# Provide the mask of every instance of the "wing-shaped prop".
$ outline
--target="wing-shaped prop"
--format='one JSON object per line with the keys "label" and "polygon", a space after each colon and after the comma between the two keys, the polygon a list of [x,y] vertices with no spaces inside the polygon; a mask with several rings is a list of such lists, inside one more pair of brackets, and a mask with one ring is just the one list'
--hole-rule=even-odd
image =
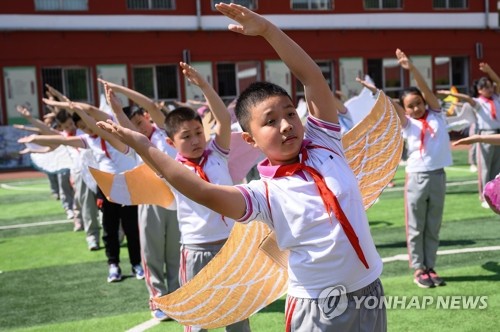
{"label": "wing-shaped prop", "polygon": [[[279,251],[272,231],[261,222],[254,222],[247,225],[236,224],[225,245],[212,261],[189,282],[175,292],[152,300],[168,315],[185,325],[199,326],[205,328],[215,328],[225,326],[244,319],[280,297],[286,291],[287,275],[287,261],[288,253]],[[356,126],[343,138],[347,158],[358,179],[366,208],[370,207],[392,178],[400,161],[403,145],[399,120],[392,104],[384,94],[380,93],[375,105],[369,115]]]}
{"label": "wing-shaped prop", "polygon": [[165,181],[158,177],[145,163],[132,170],[117,174],[107,173],[91,167],[88,168],[96,181],[99,187],[109,201],[125,205],[152,204],[161,206],[167,208],[171,206],[174,201],[174,197],[172,191]]}

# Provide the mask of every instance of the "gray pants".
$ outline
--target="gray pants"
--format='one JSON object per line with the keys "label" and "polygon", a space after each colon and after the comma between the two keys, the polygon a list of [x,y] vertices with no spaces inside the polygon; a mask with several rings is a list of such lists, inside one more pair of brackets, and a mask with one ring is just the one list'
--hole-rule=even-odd
{"label": "gray pants", "polygon": [[150,310],[156,309],[151,299],[155,297],[159,297],[172,292],[179,288],[179,281],[178,277],[180,260],[180,234],[176,211],[171,211],[155,205],[139,205],[139,232],[143,264],[146,271],[146,284],[150,297]]}
{"label": "gray pants", "polygon": [[100,215],[96,203],[96,195],[85,183],[81,172],[73,173],[75,188],[75,201],[76,209],[75,218],[81,218],[86,234],[87,245],[95,244],[99,245],[100,239]]}
{"label": "gray pants", "polygon": [[63,207],[65,211],[73,210],[74,206],[74,190],[71,184],[70,179],[70,171],[68,168],[57,173],[59,188],[59,193],[61,202]]}
{"label": "gray pants", "polygon": [[[339,296],[332,296],[328,298],[319,300],[318,299],[296,298],[288,295],[285,314],[286,324],[285,332],[301,332],[320,331],[324,332],[343,331],[361,331],[366,332],[387,331],[387,324],[386,309],[383,300],[384,293],[382,285],[379,279],[362,289],[346,294],[343,299]],[[346,307],[340,306],[342,300],[347,302]],[[334,310],[338,310],[335,314],[331,315]]]}
{"label": "gray pants", "polygon": [[414,269],[419,269],[434,268],[439,244],[439,234],[441,226],[443,214],[446,189],[446,175],[443,169],[439,169],[434,171],[425,172],[407,173],[405,189],[406,193],[405,199],[407,240],[408,249],[410,257],[410,266]]}
{"label": "gray pants", "polygon": [[[209,245],[201,244],[199,245],[190,244],[186,245],[182,245],[181,264],[179,274],[179,278],[182,286],[190,280],[206,266],[220,250],[224,244],[215,244]],[[246,319],[225,327],[225,331],[230,332],[251,332],[249,321],[250,320]],[[196,332],[200,331],[204,332],[208,330],[192,326],[184,326],[184,332]]]}
{"label": "gray pants", "polygon": [[[483,190],[486,183],[494,179],[496,175],[500,173],[500,146],[491,144],[479,143],[478,146],[478,154],[477,152],[478,166],[479,189],[481,200],[483,200]],[[498,134],[498,131],[492,130],[480,130],[480,135],[485,135]]]}

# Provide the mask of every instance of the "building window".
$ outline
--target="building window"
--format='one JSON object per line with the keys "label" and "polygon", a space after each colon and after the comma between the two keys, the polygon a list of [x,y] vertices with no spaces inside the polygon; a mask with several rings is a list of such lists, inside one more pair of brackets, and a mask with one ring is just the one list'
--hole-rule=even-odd
{"label": "building window", "polygon": [[468,7],[468,1],[466,0],[433,0],[433,8],[436,9],[467,9]]}
{"label": "building window", "polygon": [[368,59],[367,62],[368,75],[369,75],[377,87],[381,89],[389,96],[393,98],[399,98],[400,93],[403,89],[403,73],[402,69],[397,60],[392,58],[386,59]]}
{"label": "building window", "polygon": [[[330,87],[332,91],[336,91],[336,88],[334,84],[333,75],[333,63],[330,61],[316,61],[317,64],[320,68],[322,72],[325,79]],[[296,88],[295,93],[297,102],[300,98],[305,98],[304,87],[302,83],[297,78],[295,86]]]}
{"label": "building window", "polygon": [[468,94],[469,90],[468,81],[469,81],[468,72],[468,61],[466,57],[449,57],[443,56],[434,58],[434,84],[436,89],[450,89],[451,86],[455,86],[460,92]]}
{"label": "building window", "polygon": [[164,9],[170,10],[175,9],[175,0],[127,0],[127,7],[128,9],[137,10],[158,10],[156,9],[166,10]]}
{"label": "building window", "polygon": [[221,2],[226,3],[234,3],[243,6],[252,10],[256,10],[257,8],[257,0],[212,0],[212,9],[215,10],[215,5]]}
{"label": "building window", "polygon": [[178,66],[174,65],[158,65],[156,66],[137,66],[133,68],[133,86],[135,90],[154,100],[180,100],[179,87]]}
{"label": "building window", "polygon": [[250,61],[249,62],[227,63],[220,63],[216,65],[217,75],[217,86],[219,95],[227,104],[233,100],[252,83],[260,80],[260,66],[258,62]]}
{"label": "building window", "polygon": [[46,83],[48,84],[56,89],[73,101],[92,103],[92,98],[90,84],[90,76],[88,68],[76,67],[69,67],[67,68],[42,68],[42,81],[44,88]]}
{"label": "building window", "polygon": [[329,10],[333,9],[333,0],[291,0],[291,7],[292,9],[301,10]]}
{"label": "building window", "polygon": [[88,10],[88,0],[35,0],[35,10],[40,11],[84,11]]}
{"label": "building window", "polygon": [[403,1],[404,0],[364,0],[364,5],[365,9],[402,9]]}

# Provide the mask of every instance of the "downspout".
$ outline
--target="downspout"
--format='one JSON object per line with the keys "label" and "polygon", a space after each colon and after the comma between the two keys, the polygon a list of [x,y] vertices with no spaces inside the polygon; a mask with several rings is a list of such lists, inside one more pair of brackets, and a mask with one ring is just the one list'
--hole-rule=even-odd
{"label": "downspout", "polygon": [[489,0],[484,0],[485,19],[485,28],[488,29],[489,29]]}
{"label": "downspout", "polygon": [[[196,15],[197,25],[197,29],[200,30],[202,29],[201,20],[201,5],[200,0],[196,0]],[[484,0],[486,1],[488,0]]]}

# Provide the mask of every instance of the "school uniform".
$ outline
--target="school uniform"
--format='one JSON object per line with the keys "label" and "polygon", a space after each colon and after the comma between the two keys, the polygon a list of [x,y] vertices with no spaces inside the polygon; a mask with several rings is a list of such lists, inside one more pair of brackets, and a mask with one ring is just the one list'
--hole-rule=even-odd
{"label": "school uniform", "polygon": [[[384,294],[378,279],[382,271],[382,262],[377,252],[370,233],[369,226],[357,180],[344,156],[341,140],[340,126],[309,116],[305,125],[305,136],[300,156],[300,163],[310,168],[297,171],[293,175],[281,176],[280,170],[284,166],[272,166],[267,159],[257,165],[262,180],[254,180],[249,183],[236,186],[242,193],[246,201],[246,214],[237,222],[263,221],[275,231],[278,246],[282,250],[289,250],[288,272],[289,278],[286,317],[287,328],[295,331],[330,330],[348,330],[354,320],[358,326],[366,324],[377,330],[386,330],[385,307],[374,309],[369,322],[360,317],[367,315],[361,310],[347,310],[335,318],[328,318],[322,314],[321,301],[325,300],[323,291],[331,287],[341,286],[345,290],[349,303],[348,307],[352,309],[353,301],[352,294],[368,292],[379,298]],[[326,185],[336,199],[338,206],[335,210],[329,213],[323,195],[327,189],[321,189],[320,182]],[[335,211],[341,210],[345,216],[337,217]]]}
{"label": "school uniform", "polygon": [[[477,123],[477,128],[480,135],[500,134],[500,95],[494,94],[491,99],[483,98],[485,97],[474,98],[475,103],[474,110],[476,111]],[[483,143],[477,144],[477,149],[479,190],[481,198],[482,199],[483,189],[486,183],[494,179],[496,175],[500,173],[500,146]]]}
{"label": "school uniform", "polygon": [[[179,289],[180,239],[179,225],[177,219],[177,213],[175,209],[167,209],[160,206],[147,204],[142,204],[138,206],[139,214],[139,229],[143,266],[144,264],[146,286],[150,295],[150,309],[153,310],[157,309],[152,300],[153,298],[162,296]],[[166,135],[164,131],[155,126],[149,140],[159,149],[175,159],[176,150],[166,143]]]}
{"label": "school uniform", "polygon": [[439,233],[442,221],[446,188],[446,175],[443,168],[452,165],[452,159],[449,136],[444,112],[431,110],[426,110],[426,115],[421,119],[415,119],[408,117],[407,125],[402,129],[403,136],[406,140],[408,148],[408,157],[406,169],[405,194],[405,213],[408,251],[410,256],[410,266],[414,269],[434,268],[439,242]]}
{"label": "school uniform", "polygon": [[[181,253],[179,277],[181,285],[185,284],[197,274],[218,253],[224,244],[234,224],[234,220],[223,216],[191,200],[173,188],[174,195],[177,205],[177,214],[181,236]],[[216,144],[215,140],[211,140],[197,166],[177,153],[176,160],[205,180],[219,185],[232,185],[228,164],[229,151],[221,148]],[[226,331],[244,332],[251,330],[247,319],[226,327]],[[184,331],[208,331],[194,326],[186,326]]]}
{"label": "school uniform", "polygon": [[[140,245],[138,223],[138,215],[137,206],[126,206],[108,201],[101,191],[101,196],[103,200],[101,209],[102,213],[103,240],[105,248],[108,264],[119,264],[120,260],[119,254],[120,252],[119,229],[120,223],[127,238],[127,246],[131,265],[134,266],[141,263]],[[111,146],[108,142],[96,135],[92,136],[87,134],[80,136],[86,148],[91,149],[93,153],[100,170],[106,172],[116,174],[132,169],[138,164],[133,150],[128,148],[126,153],[122,153]]]}

